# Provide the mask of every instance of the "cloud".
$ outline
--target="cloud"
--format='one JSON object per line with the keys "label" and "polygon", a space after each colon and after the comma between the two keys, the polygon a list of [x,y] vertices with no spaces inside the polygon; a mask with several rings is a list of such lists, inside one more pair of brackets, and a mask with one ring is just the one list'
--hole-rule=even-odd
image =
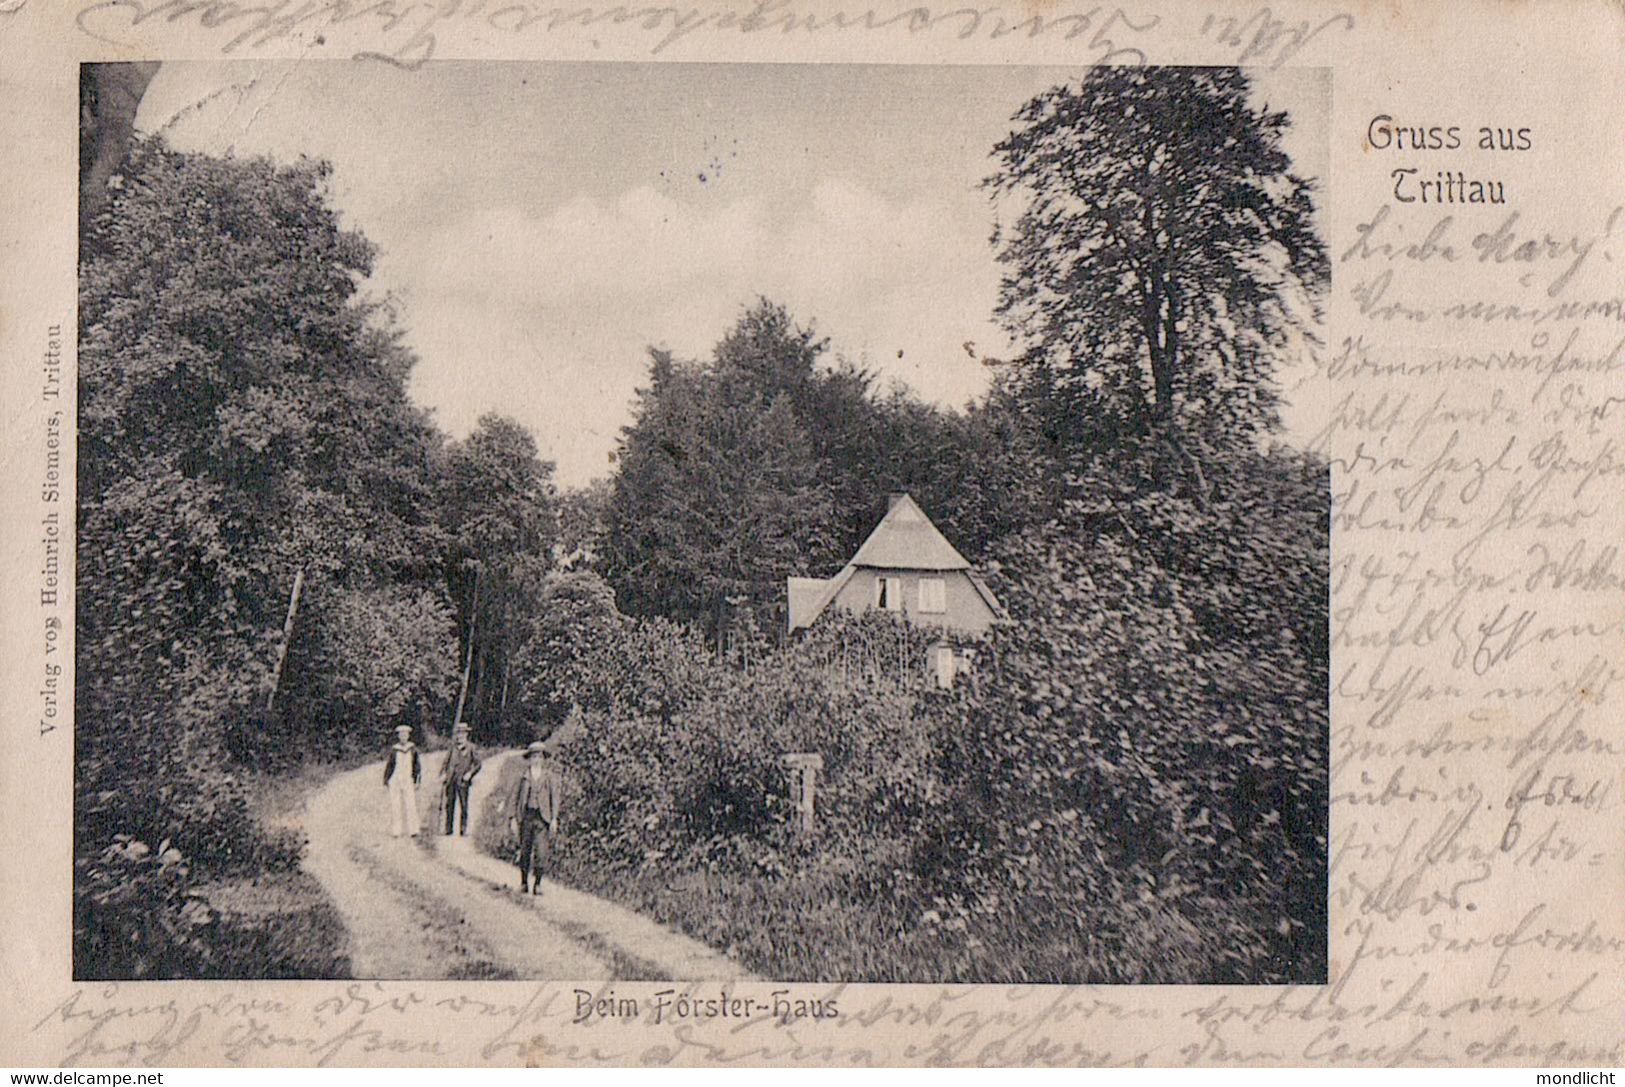
{"label": "cloud", "polygon": [[381,238],[380,280],[402,297],[413,343],[423,358],[414,388],[452,431],[465,431],[483,410],[503,410],[530,426],[570,483],[603,473],[636,389],[647,376],[647,346],[658,343],[687,356],[703,356],[758,294],[783,303],[803,322],[814,321],[839,351],[944,403],[959,404],[982,389],[986,374],[962,349],[968,339],[993,352],[1003,347],[990,323],[998,273],[987,247],[985,225],[946,201],[893,201],[840,177],[817,181],[806,200],[787,208],[769,208],[758,199],[679,198],[643,185],[610,197],[579,196],[540,216],[515,203],[446,218],[431,229],[400,239]]}

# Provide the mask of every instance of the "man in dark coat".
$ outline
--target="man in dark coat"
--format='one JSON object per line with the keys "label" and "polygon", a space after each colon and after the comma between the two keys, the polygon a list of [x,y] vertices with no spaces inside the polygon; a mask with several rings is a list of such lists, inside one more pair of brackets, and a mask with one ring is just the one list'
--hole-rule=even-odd
{"label": "man in dark coat", "polygon": [[526,750],[526,765],[517,787],[510,826],[517,832],[519,844],[520,893],[541,894],[540,884],[546,855],[550,851],[552,839],[556,834],[563,783],[555,771],[546,765],[541,742],[532,742]]}
{"label": "man in dark coat", "polygon": [[460,721],[455,727],[453,743],[442,769],[442,786],[444,793],[445,823],[444,834],[453,834],[454,810],[460,812],[459,834],[466,837],[468,829],[468,802],[471,783],[483,765],[469,738],[469,725]]}

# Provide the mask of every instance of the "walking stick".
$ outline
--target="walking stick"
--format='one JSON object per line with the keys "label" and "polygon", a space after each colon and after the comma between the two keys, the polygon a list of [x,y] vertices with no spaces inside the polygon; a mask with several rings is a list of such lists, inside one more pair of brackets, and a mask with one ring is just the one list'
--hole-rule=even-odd
{"label": "walking stick", "polygon": [[443,833],[446,805],[446,779],[442,778],[437,789],[438,794],[434,808],[434,829],[436,833]]}

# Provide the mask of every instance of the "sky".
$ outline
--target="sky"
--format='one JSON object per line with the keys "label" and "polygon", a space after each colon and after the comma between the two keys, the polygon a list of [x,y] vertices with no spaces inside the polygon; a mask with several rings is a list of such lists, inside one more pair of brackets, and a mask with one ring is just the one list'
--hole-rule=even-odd
{"label": "sky", "polygon": [[[183,149],[293,160],[304,154],[333,163],[332,198],[346,227],[362,231],[380,250],[369,291],[393,297],[418,361],[410,391],[454,437],[466,434],[484,412],[497,411],[527,424],[566,487],[606,475],[636,389],[647,382],[650,346],[703,358],[757,296],[770,298],[830,339],[832,351],[947,407],[961,406],[985,389],[989,370],[972,355],[1000,357],[1011,345],[993,319],[1000,273],[990,241],[997,210],[979,183],[992,169],[991,148],[1013,128],[1010,117],[1032,94],[1082,75],[1075,69],[998,66],[761,65],[435,62],[413,72],[378,63],[348,62],[166,62],[143,99],[136,126]],[[1324,179],[1329,88],[1322,68],[1257,73],[1254,95],[1295,119],[1286,147],[1301,173]]]}

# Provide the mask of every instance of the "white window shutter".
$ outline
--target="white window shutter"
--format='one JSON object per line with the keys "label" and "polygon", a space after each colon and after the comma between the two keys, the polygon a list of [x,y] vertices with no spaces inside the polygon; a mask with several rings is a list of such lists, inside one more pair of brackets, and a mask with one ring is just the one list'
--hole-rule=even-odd
{"label": "white window shutter", "polygon": [[945,581],[940,578],[922,578],[919,583],[919,610],[923,613],[940,614],[946,612],[945,595]]}

